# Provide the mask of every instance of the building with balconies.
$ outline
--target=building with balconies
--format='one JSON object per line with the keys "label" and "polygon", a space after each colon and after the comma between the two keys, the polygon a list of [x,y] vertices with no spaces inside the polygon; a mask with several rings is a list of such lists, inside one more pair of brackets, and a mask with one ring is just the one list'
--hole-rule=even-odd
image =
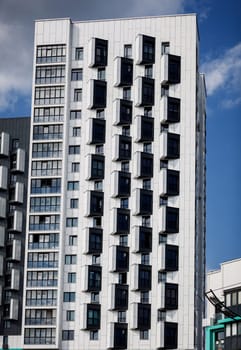
{"label": "building with balconies", "polygon": [[0,348],[8,348],[9,341],[13,347],[18,348],[21,343],[22,317],[23,293],[24,261],[25,240],[26,228],[25,222],[26,216],[28,165],[30,126],[30,117],[24,118],[4,118],[0,119]]}
{"label": "building with balconies", "polygon": [[207,280],[206,293],[208,297],[206,318],[204,322],[206,327],[206,350],[224,350],[241,349],[241,279],[240,275],[241,263],[241,258],[221,263],[219,270],[209,271],[207,274]]}
{"label": "building with balconies", "polygon": [[203,340],[202,327],[205,272],[205,82],[198,70],[198,52],[199,42],[196,15],[177,15],[169,16],[74,22],[69,19],[60,19],[36,21],[35,34],[28,213],[27,218],[26,260],[22,348],[27,349],[89,349],[140,349],[201,349]]}

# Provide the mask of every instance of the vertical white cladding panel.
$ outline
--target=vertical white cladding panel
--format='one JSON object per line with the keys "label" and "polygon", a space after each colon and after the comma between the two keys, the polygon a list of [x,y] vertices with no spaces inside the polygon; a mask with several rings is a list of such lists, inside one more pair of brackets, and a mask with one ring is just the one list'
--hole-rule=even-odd
{"label": "vertical white cladding panel", "polygon": [[158,270],[165,270],[165,244],[160,244],[158,247],[158,260],[157,262],[158,266]]}
{"label": "vertical white cladding panel", "polygon": [[162,132],[160,136],[160,157],[161,159],[166,158],[167,154],[167,134],[166,132]]}
{"label": "vertical white cladding panel", "polygon": [[142,59],[143,47],[143,36],[142,34],[138,34],[136,37],[135,44],[136,44],[135,48],[136,47],[135,57],[136,61],[137,64],[141,63]]}
{"label": "vertical white cladding panel", "polygon": [[161,57],[161,83],[164,84],[168,82],[168,56],[169,58],[168,54],[163,54]]}
{"label": "vertical white cladding panel", "polygon": [[3,287],[4,286],[0,285],[0,307],[2,304],[2,299],[3,291]]}
{"label": "vertical white cladding panel", "polygon": [[112,322],[110,323],[108,323],[107,330],[107,348],[114,348],[114,328],[115,324]]}
{"label": "vertical white cladding panel", "polygon": [[132,272],[131,274],[133,277],[131,281],[130,282],[130,289],[133,290],[137,290],[138,288],[138,281],[139,265],[137,264],[133,264],[131,267],[131,272]]}
{"label": "vertical white cladding panel", "polygon": [[18,316],[19,302],[17,299],[13,298],[11,298],[10,301],[10,319],[14,320],[18,320]]}
{"label": "vertical white cladding panel", "polygon": [[135,86],[135,104],[136,106],[140,106],[142,103],[142,77],[137,77],[134,82]]}
{"label": "vertical white cladding panel", "polygon": [[0,247],[4,247],[5,243],[5,226],[1,225],[0,226]]}
{"label": "vertical white cladding panel", "polygon": [[19,203],[23,203],[24,189],[24,184],[19,182],[16,182],[15,193],[15,201]]}
{"label": "vertical white cladding panel", "polygon": [[3,264],[4,258],[3,260],[3,255],[0,254],[0,276],[3,276]]}
{"label": "vertical white cladding panel", "polygon": [[167,192],[167,169],[163,168],[160,170],[159,183],[159,195],[165,195]]}
{"label": "vertical white cladding panel", "polygon": [[168,117],[167,108],[167,96],[163,96],[161,97],[160,106],[160,121],[161,123],[165,123],[166,122]]}
{"label": "vertical white cladding panel", "polygon": [[164,323],[163,321],[159,321],[157,324],[156,340],[156,344],[157,348],[164,348]]}
{"label": "vertical white cladding panel", "polygon": [[118,86],[120,84],[121,80],[121,57],[116,57],[114,60],[114,86]]}
{"label": "vertical white cladding panel", "polygon": [[9,140],[10,138],[8,133],[4,132],[3,131],[0,135],[0,155],[8,156],[9,154]]}
{"label": "vertical white cladding panel", "polygon": [[2,197],[0,197],[0,216],[1,218],[5,218],[6,216],[6,198]]}
{"label": "vertical white cladding panel", "polygon": [[110,297],[108,300],[108,309],[113,310],[115,306],[115,284],[110,284],[112,285],[109,285],[108,289]]}
{"label": "vertical white cladding panel", "polygon": [[8,177],[8,168],[5,166],[0,166],[0,189],[5,190],[7,189]]}
{"label": "vertical white cladding panel", "polygon": [[132,228],[132,234],[130,238],[131,238],[131,246],[130,248],[132,252],[138,252],[139,250],[140,237],[139,230],[139,226],[135,226],[133,227]]}
{"label": "vertical white cladding panel", "polygon": [[157,286],[157,309],[164,309],[165,305],[165,283],[163,282],[159,282]]}
{"label": "vertical white cladding panel", "polygon": [[11,272],[11,289],[18,290],[19,290],[20,278],[20,270],[13,268]]}
{"label": "vertical white cladding panel", "polygon": [[91,38],[88,43],[88,63],[89,67],[92,67],[95,63],[95,38]]}
{"label": "vertical white cladding panel", "polygon": [[111,246],[109,252],[110,252],[109,259],[109,265],[110,271],[115,271],[116,267],[116,253],[117,249],[116,246]]}
{"label": "vertical white cladding panel", "polygon": [[21,233],[22,229],[23,213],[21,211],[17,210],[15,210],[14,213],[14,224],[13,229],[16,231],[20,231]]}
{"label": "vertical white cladding panel", "polygon": [[19,240],[13,240],[12,258],[15,260],[20,261],[21,259],[21,241]]}
{"label": "vertical white cladding panel", "polygon": [[22,149],[17,149],[17,153],[16,168],[17,171],[24,172],[25,166],[25,151]]}
{"label": "vertical white cladding panel", "polygon": [[132,303],[130,306],[130,328],[132,329],[136,329],[138,326],[138,303]]}

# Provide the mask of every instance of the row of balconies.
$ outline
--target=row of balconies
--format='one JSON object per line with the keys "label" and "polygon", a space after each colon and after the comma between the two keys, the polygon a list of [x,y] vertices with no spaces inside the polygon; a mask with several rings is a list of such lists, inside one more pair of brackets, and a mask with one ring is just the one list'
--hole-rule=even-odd
{"label": "row of balconies", "polygon": [[[141,34],[136,35],[136,45],[135,58],[136,64],[144,65],[149,64],[155,63],[155,50],[156,52],[155,43],[155,37],[153,37]],[[92,38],[89,42],[89,55],[88,59],[90,67],[102,67],[107,66],[108,62],[108,41],[103,39],[96,38]],[[169,78],[164,80],[174,84],[181,82],[180,81],[180,58],[181,57],[167,54],[163,54],[161,58],[161,63],[164,68],[166,68],[164,72],[165,72],[168,77]],[[120,78],[117,81],[122,79],[122,82],[124,79],[126,85],[131,83],[130,79],[126,81],[125,76],[126,78],[125,70],[132,76],[131,62],[132,64],[133,60],[129,58],[118,57],[116,64],[117,68],[123,68],[117,70],[119,73],[116,78]]]}

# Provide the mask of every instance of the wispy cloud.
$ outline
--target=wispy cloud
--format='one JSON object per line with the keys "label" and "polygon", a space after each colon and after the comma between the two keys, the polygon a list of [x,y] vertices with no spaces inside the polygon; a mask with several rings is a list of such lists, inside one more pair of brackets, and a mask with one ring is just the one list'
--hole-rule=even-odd
{"label": "wispy cloud", "polygon": [[202,71],[206,74],[206,79],[207,89],[208,95],[213,95],[218,92],[222,92],[223,96],[222,106],[226,108],[231,108],[240,104],[241,104],[241,42],[233,47],[228,49],[217,57],[212,57],[206,60],[202,66]]}

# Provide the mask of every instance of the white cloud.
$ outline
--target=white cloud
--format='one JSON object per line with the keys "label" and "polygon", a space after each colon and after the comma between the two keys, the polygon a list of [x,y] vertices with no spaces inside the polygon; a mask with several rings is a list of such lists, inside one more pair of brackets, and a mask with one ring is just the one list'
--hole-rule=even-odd
{"label": "white cloud", "polygon": [[32,62],[32,51],[28,44],[24,34],[23,28],[19,25],[14,26],[0,23],[0,47],[2,48],[0,52],[0,60],[1,64],[0,69],[0,110],[8,109],[12,109],[20,97],[24,98],[30,94],[31,88]]}
{"label": "white cloud", "polygon": [[159,15],[166,14],[179,13],[184,11],[184,0],[140,0],[124,0],[120,1],[114,0],[105,0],[101,1],[97,0],[70,0],[66,2],[63,0],[42,0],[37,2],[32,0],[0,0],[1,4],[0,19],[0,79],[0,112],[4,113],[4,110],[11,109],[14,111],[20,98],[29,98],[31,91],[32,61],[33,37],[34,28],[33,24],[35,19],[44,18],[70,17],[76,20],[123,17],[130,16]]}
{"label": "white cloud", "polygon": [[206,60],[200,69],[205,73],[206,79],[207,89],[208,95],[212,95],[218,92],[224,92],[225,94],[222,102],[222,106],[226,108],[231,108],[241,103],[241,43],[239,43],[233,47],[228,49],[223,53],[217,57]]}

